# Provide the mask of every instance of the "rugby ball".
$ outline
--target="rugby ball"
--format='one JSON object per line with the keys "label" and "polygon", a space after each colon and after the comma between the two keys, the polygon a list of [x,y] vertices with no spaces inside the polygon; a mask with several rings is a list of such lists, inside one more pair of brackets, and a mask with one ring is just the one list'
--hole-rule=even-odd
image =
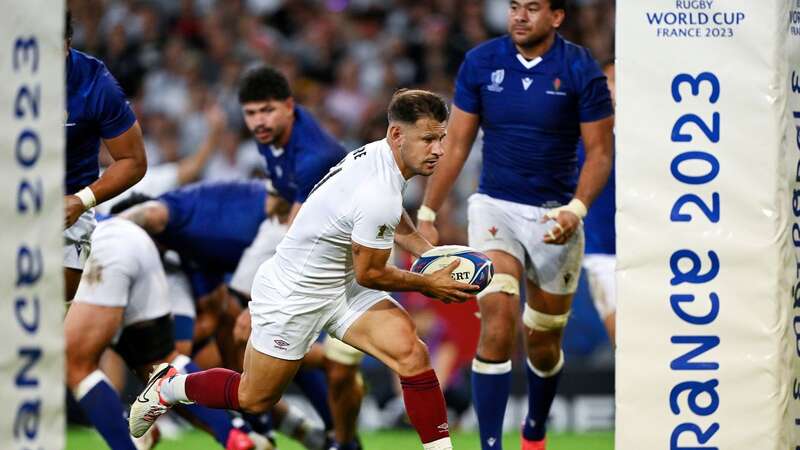
{"label": "rugby ball", "polygon": [[450,274],[454,280],[469,284],[480,286],[479,291],[484,289],[490,282],[494,273],[492,261],[484,254],[470,247],[457,245],[437,246],[426,252],[413,262],[410,271],[424,275],[427,275],[444,268],[456,260],[460,260],[460,265]]}

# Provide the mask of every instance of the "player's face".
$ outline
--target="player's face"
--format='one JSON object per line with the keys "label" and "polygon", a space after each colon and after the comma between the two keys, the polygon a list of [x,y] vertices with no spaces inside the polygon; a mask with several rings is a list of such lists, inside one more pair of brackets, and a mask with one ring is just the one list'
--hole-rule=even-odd
{"label": "player's face", "polygon": [[400,143],[400,154],[404,164],[408,168],[416,175],[428,176],[432,174],[441,157],[444,155],[443,140],[446,134],[446,124],[435,119],[426,117],[417,120],[415,124],[407,124],[402,127],[402,137]]}
{"label": "player's face", "polygon": [[535,47],[551,35],[562,24],[564,17],[564,11],[559,9],[555,11],[551,9],[549,0],[512,0],[509,7],[508,26],[508,31],[514,43],[519,46],[525,48]]}
{"label": "player's face", "polygon": [[271,144],[276,143],[283,145],[282,139],[287,133],[292,121],[294,106],[292,98],[284,100],[272,100],[248,102],[242,105],[243,116],[247,127],[253,135],[257,142],[261,144]]}

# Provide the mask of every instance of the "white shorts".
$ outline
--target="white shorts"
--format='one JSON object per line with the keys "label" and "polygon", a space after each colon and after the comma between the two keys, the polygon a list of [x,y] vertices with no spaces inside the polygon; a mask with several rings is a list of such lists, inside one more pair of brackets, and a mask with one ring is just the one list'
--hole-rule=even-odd
{"label": "white shorts", "polygon": [[167,285],[165,273],[155,245],[146,232],[131,222],[117,217],[100,223],[92,235],[92,252],[88,259],[76,293],[74,302],[103,306],[124,308],[123,327],[139,322],[155,319],[170,314],[171,305],[167,296]]}
{"label": "white shorts", "polygon": [[74,224],[63,232],[64,240],[63,255],[64,253],[63,262],[64,267],[79,270],[83,270],[85,264],[91,252],[91,236],[97,224],[95,217],[94,209],[89,209],[80,216]]}
{"label": "white shorts", "polygon": [[584,256],[583,265],[586,271],[591,295],[595,306],[602,320],[604,320],[612,313],[616,311],[615,267],[616,263],[616,256],[604,254],[588,254]]}
{"label": "white shorts", "polygon": [[528,279],[545,291],[554,294],[570,294],[576,291],[579,279],[584,246],[583,224],[563,246],[543,243],[543,238],[554,225],[553,221],[539,223],[548,209],[493,198],[484,194],[477,193],[470,196],[468,203],[468,221],[469,246],[481,251],[498,250],[511,254],[522,264]]}
{"label": "white shorts", "polygon": [[323,329],[336,338],[341,340],[348,329],[357,319],[378,302],[387,299],[398,305],[386,292],[369,289],[359,285],[353,280],[347,287],[344,294],[337,298],[325,298],[296,295],[283,296],[275,289],[273,279],[279,271],[272,267],[274,260],[269,260],[258,269],[251,295],[250,306],[252,330],[250,338],[251,345],[259,352],[284,360],[297,360],[304,357]]}
{"label": "white shorts", "polygon": [[251,244],[244,252],[230,281],[229,286],[233,289],[241,293],[250,293],[257,272],[261,264],[273,256],[279,243],[282,240],[288,229],[286,225],[279,222],[277,218],[268,218],[261,223],[255,238]]}

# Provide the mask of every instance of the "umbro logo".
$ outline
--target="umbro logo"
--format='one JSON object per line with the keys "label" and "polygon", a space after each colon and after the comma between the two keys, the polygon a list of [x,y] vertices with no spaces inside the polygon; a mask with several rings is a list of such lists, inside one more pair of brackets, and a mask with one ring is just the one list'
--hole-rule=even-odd
{"label": "umbro logo", "polygon": [[446,422],[437,426],[437,429],[441,432],[448,432],[449,430],[449,424]]}
{"label": "umbro logo", "polygon": [[284,340],[280,339],[274,339],[275,347],[280,349],[285,350],[290,344]]}

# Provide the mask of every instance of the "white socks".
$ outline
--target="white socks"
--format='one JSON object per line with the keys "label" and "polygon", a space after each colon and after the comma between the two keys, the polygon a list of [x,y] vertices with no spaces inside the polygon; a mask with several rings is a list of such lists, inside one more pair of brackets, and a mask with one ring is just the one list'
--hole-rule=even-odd
{"label": "white socks", "polygon": [[423,450],[451,450],[453,449],[450,437],[446,437],[427,443],[423,443]]}
{"label": "white socks", "polygon": [[183,375],[179,374],[167,379],[161,384],[160,393],[162,399],[171,405],[179,402],[182,403],[192,403],[186,395],[185,386],[187,375]]}

